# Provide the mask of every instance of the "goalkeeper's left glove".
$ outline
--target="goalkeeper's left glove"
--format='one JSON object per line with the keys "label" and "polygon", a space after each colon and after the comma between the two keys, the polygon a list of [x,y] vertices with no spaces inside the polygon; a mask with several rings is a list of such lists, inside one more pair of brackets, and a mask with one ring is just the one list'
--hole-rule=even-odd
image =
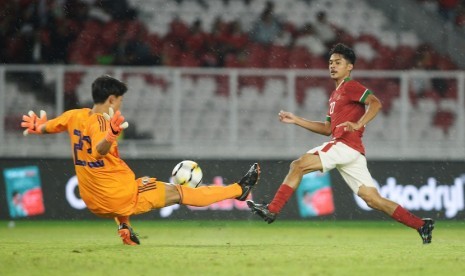
{"label": "goalkeeper's left glove", "polygon": [[29,134],[42,134],[41,129],[42,125],[46,123],[48,121],[46,112],[43,110],[40,111],[40,117],[39,117],[31,110],[30,110],[27,115],[23,115],[22,119],[21,126],[22,127],[26,128],[23,133],[24,136],[27,136]]}
{"label": "goalkeeper's left glove", "polygon": [[110,127],[105,137],[106,141],[113,143],[121,133],[123,129],[125,129],[129,126],[128,122],[125,122],[125,118],[121,114],[119,110],[115,112],[114,111],[112,107],[109,108],[109,113],[103,113],[103,115],[106,120],[110,122]]}

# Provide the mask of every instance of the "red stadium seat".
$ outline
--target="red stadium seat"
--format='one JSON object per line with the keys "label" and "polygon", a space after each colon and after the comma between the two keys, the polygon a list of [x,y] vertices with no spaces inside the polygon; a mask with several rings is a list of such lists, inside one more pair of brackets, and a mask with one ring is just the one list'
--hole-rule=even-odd
{"label": "red stadium seat", "polygon": [[118,21],[110,21],[104,25],[101,35],[102,42],[104,43],[106,47],[111,47],[117,43],[119,38],[119,34],[121,30],[121,23]]}
{"label": "red stadium seat", "polygon": [[371,45],[373,49],[378,49],[380,45],[380,41],[374,36],[370,34],[362,34],[357,38],[357,42],[365,42]]}
{"label": "red stadium seat", "polygon": [[269,68],[287,68],[288,66],[289,56],[289,52],[287,48],[283,46],[271,46],[270,48],[267,66]]}
{"label": "red stadium seat", "polygon": [[313,56],[309,61],[309,68],[314,69],[327,69],[329,68],[329,64],[327,60],[326,61],[323,57],[317,56]]}
{"label": "red stadium seat", "polygon": [[182,21],[178,19],[174,19],[170,24],[170,29],[164,40],[167,41],[177,41],[181,42],[186,40],[189,34],[189,27]]}
{"label": "red stadium seat", "polygon": [[82,32],[92,37],[97,38],[95,37],[100,37],[102,32],[102,25],[100,22],[93,20],[89,20],[85,22],[83,28],[82,27]]}
{"label": "red stadium seat", "polygon": [[163,40],[156,34],[152,33],[147,36],[146,41],[150,48],[152,52],[152,54],[159,55],[161,54],[163,46]]}
{"label": "red stadium seat", "polygon": [[455,120],[455,115],[452,113],[448,111],[438,110],[434,116],[433,121],[433,125],[437,127],[443,129],[444,133],[448,133],[449,128],[452,126]]}
{"label": "red stadium seat", "polygon": [[309,88],[314,86],[318,86],[318,80],[313,78],[305,77],[298,77],[296,80],[296,100],[299,104],[303,103],[306,96],[305,91]]}
{"label": "red stadium seat", "polygon": [[439,102],[441,98],[440,94],[435,90],[433,89],[425,91],[422,95],[422,98],[428,98],[434,100],[435,102]]}
{"label": "red stadium seat", "polygon": [[201,64],[199,59],[196,57],[191,53],[185,53],[181,54],[180,62],[180,66],[185,67],[200,67]]}
{"label": "red stadium seat", "polygon": [[366,60],[362,58],[360,58],[356,60],[356,64],[355,65],[357,70],[363,70],[372,69],[372,64]]}
{"label": "red stadium seat", "polygon": [[180,56],[182,52],[176,44],[170,43],[165,42],[163,45],[162,54],[162,61],[165,66],[179,66],[180,62]]}
{"label": "red stadium seat", "polygon": [[65,93],[69,94],[70,93],[74,93],[74,92],[79,84],[81,83],[81,78],[83,77],[84,73],[80,72],[66,72],[64,76],[64,89]]}
{"label": "red stadium seat", "polygon": [[250,86],[252,86],[256,87],[259,91],[262,91],[264,87],[265,84],[264,77],[258,76],[240,76],[239,79],[239,86],[240,88]]}
{"label": "red stadium seat", "polygon": [[392,65],[393,69],[409,69],[414,67],[415,66],[414,62],[415,60],[416,50],[411,47],[407,46],[399,46],[395,51],[395,56],[394,61]]}
{"label": "red stadium seat", "polygon": [[312,57],[311,55],[306,48],[302,47],[294,47],[294,48],[290,50],[289,61],[289,65],[288,63],[289,68],[302,69],[312,68],[311,67],[311,61]]}
{"label": "red stadium seat", "polygon": [[224,66],[227,68],[237,68],[241,67],[241,64],[235,55],[230,53],[231,54],[227,54],[224,60]]}
{"label": "red stadium seat", "polygon": [[145,41],[148,34],[148,31],[146,26],[141,22],[137,20],[133,20],[128,22],[124,28],[125,32],[123,39],[128,40],[140,39]]}
{"label": "red stadium seat", "polygon": [[262,68],[266,67],[266,61],[268,58],[268,50],[263,46],[259,44],[254,43],[249,45],[246,50],[248,54],[245,62],[245,66],[249,68]]}
{"label": "red stadium seat", "polygon": [[441,55],[438,55],[436,65],[439,70],[455,70],[457,69],[457,65],[454,64],[449,57]]}

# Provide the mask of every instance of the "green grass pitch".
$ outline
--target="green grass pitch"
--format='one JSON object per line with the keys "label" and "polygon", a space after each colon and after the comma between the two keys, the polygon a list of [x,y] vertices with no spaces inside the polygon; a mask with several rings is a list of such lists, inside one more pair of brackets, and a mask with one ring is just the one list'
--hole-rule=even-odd
{"label": "green grass pitch", "polygon": [[345,275],[465,275],[465,222],[437,221],[433,236],[433,244],[422,245],[420,237],[414,230],[392,221],[373,222],[305,221],[298,222],[281,220],[269,225],[261,221],[143,221],[133,220],[132,224],[141,239],[142,246],[123,246],[116,232],[116,225],[110,220],[90,221],[16,221],[16,227],[8,228],[8,221],[0,221],[0,275],[177,275]]}

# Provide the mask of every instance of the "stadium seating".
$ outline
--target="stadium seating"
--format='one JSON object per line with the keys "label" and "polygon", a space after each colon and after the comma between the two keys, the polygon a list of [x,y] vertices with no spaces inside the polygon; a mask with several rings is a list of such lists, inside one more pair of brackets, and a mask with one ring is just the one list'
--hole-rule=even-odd
{"label": "stadium seating", "polygon": [[[206,5],[200,1],[130,0],[129,3],[139,11],[139,18],[125,22],[114,20],[106,22],[89,21],[84,23],[81,31],[70,47],[69,59],[72,64],[94,65],[99,56],[110,54],[109,50],[119,42],[117,38],[120,32],[125,39],[134,39],[139,32],[154,54],[160,58],[160,65],[172,67],[205,67],[205,59],[211,58],[202,47],[202,41],[213,39],[213,31],[218,18],[227,26],[238,19],[245,33],[250,29],[265,5],[266,0],[242,1],[204,1]],[[359,58],[356,64],[357,70],[408,70],[416,67],[419,49],[423,49],[423,42],[414,32],[397,32],[389,28],[389,20],[382,12],[371,7],[363,0],[340,0],[336,6],[331,0],[296,1],[275,1],[275,13],[295,36],[305,23],[316,23],[316,14],[321,11],[333,14],[329,19],[338,33],[339,40],[353,46]],[[182,98],[179,119],[182,130],[181,141],[228,141],[230,137],[229,120],[229,79],[224,76],[205,76],[183,77],[181,87]],[[239,133],[245,133],[244,141],[277,141],[283,138],[287,129],[277,123],[276,114],[279,110],[290,108],[286,96],[287,87],[284,79],[258,76],[243,76],[239,78],[238,95],[240,109],[238,113]],[[139,74],[132,74],[124,77],[131,90],[131,96],[126,99],[123,111],[135,122],[137,129],[135,136],[149,137],[158,143],[170,143],[173,134],[173,85],[168,78],[161,76],[146,76]],[[443,95],[434,86],[422,94],[410,93],[411,133],[413,139],[442,139],[453,134],[456,115],[455,102],[457,96],[456,81],[450,80]],[[217,63],[216,67],[238,68],[327,69],[326,57],[317,55],[306,48],[277,45],[265,46],[246,42],[244,48],[221,52],[223,64]],[[378,116],[379,123],[367,133],[368,139],[396,139],[400,109],[400,80],[384,79],[362,79],[362,82],[383,101],[383,113]],[[330,79],[299,77],[296,82],[297,95],[294,103],[296,112],[305,117],[323,119],[328,95],[334,87]],[[68,72],[65,76],[65,92],[76,96],[81,107],[91,102],[90,85],[96,75],[106,72]],[[21,90],[14,84],[10,84],[11,96],[6,97],[8,106],[19,106],[17,110],[28,110],[29,103],[36,100],[34,95]],[[433,51],[432,55],[439,69],[444,70],[458,69],[449,57],[438,55]],[[192,36],[190,26],[200,17],[205,36],[200,39]],[[18,129],[12,122],[18,118],[6,118],[6,128]],[[307,134],[299,130],[295,132],[297,138],[304,140]],[[54,114],[53,103],[46,103],[47,112]],[[16,114],[15,110],[8,109],[7,113]],[[101,40],[104,47],[98,46],[97,40]],[[147,130],[140,126],[153,126]],[[180,41],[188,42],[185,46]]]}

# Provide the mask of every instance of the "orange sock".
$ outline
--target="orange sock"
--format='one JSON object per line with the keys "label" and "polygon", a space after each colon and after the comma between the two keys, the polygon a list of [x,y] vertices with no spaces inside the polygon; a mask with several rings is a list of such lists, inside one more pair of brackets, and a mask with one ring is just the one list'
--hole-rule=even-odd
{"label": "orange sock", "polygon": [[225,186],[204,186],[196,188],[193,188],[186,186],[177,185],[179,193],[181,198],[180,203],[186,205],[196,206],[198,207],[207,206],[213,203],[227,199],[236,198],[242,194],[242,188],[236,183],[231,185]]}

